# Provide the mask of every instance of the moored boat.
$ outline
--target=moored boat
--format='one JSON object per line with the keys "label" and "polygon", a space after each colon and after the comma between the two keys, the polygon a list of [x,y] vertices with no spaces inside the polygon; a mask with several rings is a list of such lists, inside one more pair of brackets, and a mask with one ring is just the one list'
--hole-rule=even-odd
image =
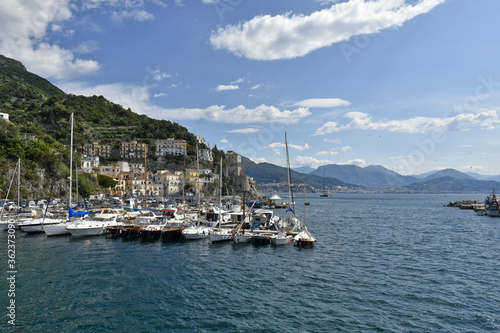
{"label": "moored boat", "polygon": [[495,192],[495,189],[493,189],[492,194],[491,194],[485,198],[484,206],[485,210],[485,215],[492,217],[500,217],[500,207],[499,203],[497,199],[497,196]]}
{"label": "moored boat", "polygon": [[307,227],[304,227],[304,230],[303,230],[296,235],[295,234],[294,241],[297,246],[312,246],[317,241],[315,237],[307,230]]}
{"label": "moored boat", "polygon": [[207,238],[210,232],[210,228],[204,223],[202,221],[198,221],[198,222],[182,230],[182,234],[187,240],[200,239]]}
{"label": "moored boat", "polygon": [[117,214],[99,214],[90,220],[74,223],[69,224],[66,228],[71,234],[74,237],[79,237],[100,235],[105,233],[109,225],[116,225],[117,221]]}

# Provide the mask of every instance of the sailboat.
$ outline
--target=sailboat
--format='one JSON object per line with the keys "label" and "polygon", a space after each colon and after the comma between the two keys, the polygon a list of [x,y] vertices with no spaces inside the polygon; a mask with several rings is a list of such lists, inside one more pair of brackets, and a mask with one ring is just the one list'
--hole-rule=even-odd
{"label": "sailboat", "polygon": [[10,226],[10,228],[19,229],[19,224],[23,222],[30,221],[36,216],[36,211],[32,210],[20,211],[20,177],[21,159],[18,159],[9,187],[6,198],[9,196],[10,190],[17,172],[17,216],[9,216],[3,217],[4,209],[3,205],[0,209],[0,227],[5,230],[8,230]]}
{"label": "sailboat", "polygon": [[63,220],[58,223],[47,224],[43,226],[43,230],[47,236],[51,237],[52,236],[67,235],[71,234],[67,228],[72,222],[71,221],[74,216],[81,216],[85,215],[90,214],[90,212],[84,213],[75,213],[71,207],[72,200],[73,184],[73,118],[74,116],[72,112],[71,117],[71,137],[69,159],[69,189],[68,212],[68,220]]}
{"label": "sailboat", "polygon": [[70,231],[66,228],[73,223],[72,218],[76,216],[81,216],[86,215],[91,213],[89,212],[79,212],[77,213],[73,211],[72,207],[72,175],[73,153],[73,127],[74,115],[72,112],[71,117],[71,124],[70,155],[70,166],[69,189],[68,214],[68,220],[63,220],[58,223],[48,224],[43,226],[43,230],[47,236],[51,236],[64,235],[70,234]]}
{"label": "sailboat", "polygon": [[221,156],[220,165],[220,177],[219,200],[219,215],[218,228],[212,228],[212,230],[210,234],[209,235],[209,239],[211,243],[217,242],[228,241],[232,239],[232,230],[226,229],[221,228],[222,224],[222,158]]}
{"label": "sailboat", "polygon": [[[306,229],[308,228],[304,226],[304,229],[300,232],[294,237],[294,240],[297,246],[312,246],[317,241],[315,237]],[[304,217],[303,221],[305,226],[306,215],[305,202],[305,192],[304,195]]]}
{"label": "sailboat", "polygon": [[322,197],[331,197],[331,193],[330,195],[327,191],[326,193],[325,186],[325,169],[323,166],[323,193],[319,196]]}
{"label": "sailboat", "polygon": [[190,226],[182,230],[182,234],[186,240],[190,240],[208,238],[210,230],[206,222],[202,221],[200,217],[201,203],[201,192],[199,178],[199,159],[198,146],[196,146],[197,156],[197,165],[198,177],[197,181],[198,195],[198,213],[197,220],[192,222]]}
{"label": "sailboat", "polygon": [[281,223],[278,227],[278,234],[271,236],[271,243],[275,245],[283,245],[291,243],[291,236],[287,234],[286,230],[290,222],[297,223],[298,219],[295,218],[294,200],[293,195],[291,184],[291,174],[289,154],[287,140],[287,134],[285,131],[285,141],[287,164],[287,175],[289,194],[289,199],[290,203],[286,213],[292,213],[292,217],[289,217]]}

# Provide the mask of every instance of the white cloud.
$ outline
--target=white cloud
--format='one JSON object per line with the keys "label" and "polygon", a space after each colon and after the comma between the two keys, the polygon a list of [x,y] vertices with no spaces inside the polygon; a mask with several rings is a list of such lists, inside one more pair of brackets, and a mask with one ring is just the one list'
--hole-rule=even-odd
{"label": "white cloud", "polygon": [[257,89],[262,86],[262,84],[258,84],[251,87],[252,91],[253,90]]}
{"label": "white cloud", "polygon": [[330,150],[331,151],[321,151],[316,153],[315,155],[320,156],[325,156],[336,155],[340,152],[337,151],[334,151]]}
{"label": "white cloud", "polygon": [[74,47],[73,51],[74,53],[83,54],[91,53],[97,51],[99,48],[97,41],[91,40],[80,43],[75,49]]}
{"label": "white cloud", "polygon": [[149,104],[150,94],[146,87],[123,83],[105,84],[94,86],[88,86],[83,83],[77,82],[68,82],[60,85],[65,92],[74,94],[87,96],[100,95],[113,102],[140,114],[153,114],[156,119],[156,114],[158,111]]}
{"label": "white cloud", "polygon": [[63,79],[96,73],[100,67],[97,61],[75,58],[72,52],[45,40],[45,36],[49,28],[54,33],[62,32],[64,29],[62,24],[72,18],[69,0],[28,0],[24,1],[0,1],[0,54],[17,59],[25,65],[28,70],[42,76],[50,78]]}
{"label": "white cloud", "polygon": [[493,128],[500,123],[500,119],[495,109],[473,114],[459,114],[453,117],[443,118],[418,117],[402,120],[387,120],[374,122],[370,114],[359,112],[350,112],[344,115],[338,122],[332,121],[326,123],[316,131],[313,135],[324,135],[329,133],[355,129],[368,130],[380,130],[392,132],[413,133],[428,133],[434,131],[465,131],[471,126],[479,126],[483,129],[489,129]]}
{"label": "white cloud", "polygon": [[123,10],[119,12],[113,12],[111,17],[114,22],[118,23],[122,23],[126,19],[130,19],[141,22],[154,20],[154,15],[144,10],[133,10],[129,11],[125,10]]}
{"label": "white cloud", "polygon": [[225,49],[239,56],[260,60],[271,60],[293,58],[305,55],[317,49],[347,40],[356,35],[376,33],[388,28],[400,26],[405,22],[417,16],[428,12],[446,0],[424,0],[417,2],[413,5],[406,4],[404,0],[377,1],[351,0],[351,1],[335,4],[329,8],[314,12],[309,15],[287,13],[275,16],[265,15],[255,17],[251,20],[234,25],[228,25],[212,32],[210,39],[211,44],[217,49]]}
{"label": "white cloud", "polygon": [[365,167],[367,163],[366,162],[365,160],[361,159],[352,159],[354,160],[350,160],[344,164],[352,165],[356,165],[360,167]]}
{"label": "white cloud", "polygon": [[330,160],[323,160],[317,159],[313,157],[307,156],[299,156],[295,158],[290,162],[290,163],[294,168],[304,166],[309,166],[313,168],[316,168],[322,165],[333,164],[334,162]]}
{"label": "white cloud", "polygon": [[343,106],[349,106],[351,103],[348,101],[343,100],[338,98],[319,98],[315,99],[308,99],[300,101],[295,103],[294,106],[301,106],[311,108],[329,108]]}
{"label": "white cloud", "polygon": [[69,93],[80,95],[103,95],[105,98],[126,108],[130,108],[136,113],[153,115],[155,117],[159,115],[164,118],[176,121],[181,120],[204,120],[221,123],[245,124],[254,123],[267,123],[294,124],[298,122],[302,119],[311,115],[311,112],[306,108],[299,108],[292,110],[281,110],[274,106],[261,105],[254,108],[248,108],[242,105],[232,108],[226,108],[226,106],[213,105],[205,108],[188,108],[166,109],[151,104],[150,99],[150,92],[147,85],[136,85],[121,83],[109,84],[105,84],[92,87],[80,82],[74,82],[70,83],[60,83],[61,89]]}
{"label": "white cloud", "polygon": [[255,133],[261,131],[261,129],[255,128],[244,128],[242,129],[238,129],[225,131],[225,132],[230,133],[246,134],[250,134]]}
{"label": "white cloud", "polygon": [[235,81],[231,82],[231,84],[241,83],[245,81],[245,79],[244,78],[240,78]]}
{"label": "white cloud", "polygon": [[[274,155],[281,155],[281,153],[286,147],[287,146],[283,143],[279,142],[275,142],[270,144],[265,148],[268,148],[272,150]],[[296,149],[294,150],[302,151],[310,149],[310,147],[306,142],[303,146],[291,144],[288,144],[288,148],[291,149]]]}
{"label": "white cloud", "polygon": [[316,154],[316,155],[321,156],[338,155],[339,153],[339,151],[344,152],[345,152],[351,149],[351,147],[349,146],[345,146],[343,147],[339,147],[333,148],[328,151],[321,151],[317,153]]}
{"label": "white cloud", "polygon": [[[310,149],[310,146],[306,143],[302,146],[298,145],[288,144],[289,149],[293,149],[301,151]],[[285,148],[286,146],[284,143],[276,142],[268,145],[267,147],[272,149],[281,148]]]}
{"label": "white cloud", "polygon": [[224,138],[219,141],[222,143],[226,143],[226,144],[230,142],[226,139]]}
{"label": "white cloud", "polygon": [[159,110],[166,118],[176,120],[198,120],[203,119],[215,122],[240,124],[249,123],[266,123],[273,122],[285,124],[292,124],[296,123],[303,118],[310,115],[310,111],[305,108],[299,108],[295,110],[286,110],[282,111],[273,106],[261,105],[255,108],[248,108],[242,105],[228,109],[224,106],[214,105],[206,108],[191,108],[165,109]]}
{"label": "white cloud", "polygon": [[219,91],[224,91],[235,90],[239,89],[239,86],[237,85],[219,85],[218,87],[217,85],[216,91],[221,92]]}

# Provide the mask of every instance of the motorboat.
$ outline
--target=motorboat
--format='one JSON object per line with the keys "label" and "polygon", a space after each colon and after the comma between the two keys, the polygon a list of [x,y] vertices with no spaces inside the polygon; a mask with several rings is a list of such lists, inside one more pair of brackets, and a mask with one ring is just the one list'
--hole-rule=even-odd
{"label": "motorboat", "polygon": [[74,237],[78,237],[91,236],[103,234],[106,232],[108,226],[117,224],[117,220],[118,214],[112,214],[104,213],[102,214],[98,214],[91,219],[75,223],[69,224],[66,228],[71,234]]}
{"label": "motorboat", "polygon": [[210,228],[204,223],[201,221],[199,221],[182,230],[182,235],[188,240],[208,238],[210,232]]}

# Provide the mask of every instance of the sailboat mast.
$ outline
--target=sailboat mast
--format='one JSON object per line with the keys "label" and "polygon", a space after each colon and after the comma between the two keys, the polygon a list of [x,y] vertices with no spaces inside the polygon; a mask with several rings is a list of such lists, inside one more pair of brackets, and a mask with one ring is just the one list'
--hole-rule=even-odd
{"label": "sailboat mast", "polygon": [[145,185],[145,207],[146,211],[148,207],[147,204],[147,168],[146,161],[147,163],[146,157],[146,153],[145,151],[144,158],[144,167]]}
{"label": "sailboat mast", "polygon": [[18,162],[17,168],[18,170],[18,185],[17,183],[18,194],[17,198],[18,198],[17,208],[19,213],[20,205],[20,183],[21,185],[20,178],[20,172],[21,160],[19,157]]}
{"label": "sailboat mast", "polygon": [[72,171],[73,151],[73,121],[74,113],[72,113],[71,116],[71,134],[70,141],[70,173],[69,197],[69,201],[68,206],[69,204],[68,210],[71,206],[72,200]]}
{"label": "sailboat mast", "polygon": [[285,138],[286,152],[287,166],[287,170],[289,193],[289,197],[291,201],[290,205],[292,208],[293,214],[295,214],[295,208],[294,203],[293,192],[291,186],[291,178],[290,163],[288,147],[287,140],[287,134],[285,131]]}
{"label": "sailboat mast", "polygon": [[197,181],[198,199],[198,219],[200,219],[201,215],[201,195],[200,182],[200,178],[199,171],[200,173],[199,166],[199,157],[198,144],[196,145],[197,159],[197,175],[198,173]]}

